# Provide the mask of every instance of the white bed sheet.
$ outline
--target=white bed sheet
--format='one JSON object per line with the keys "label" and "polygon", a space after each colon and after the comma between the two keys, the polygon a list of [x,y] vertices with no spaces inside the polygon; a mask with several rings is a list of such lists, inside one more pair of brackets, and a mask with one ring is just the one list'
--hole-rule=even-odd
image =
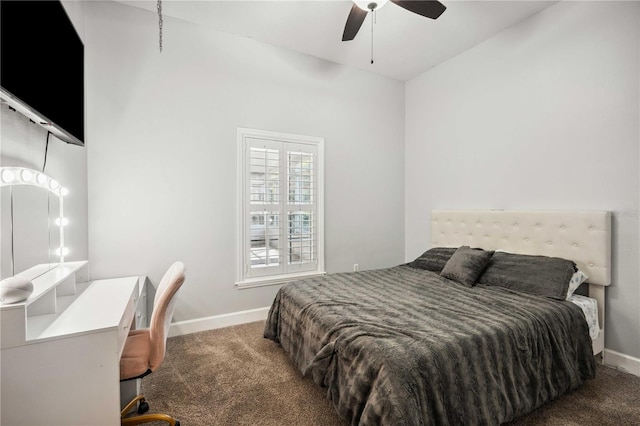
{"label": "white bed sheet", "polygon": [[579,295],[572,295],[568,300],[577,305],[581,308],[584,313],[586,319],[589,327],[590,336],[593,341],[598,337],[600,331],[598,319],[598,312],[597,301],[591,298]]}

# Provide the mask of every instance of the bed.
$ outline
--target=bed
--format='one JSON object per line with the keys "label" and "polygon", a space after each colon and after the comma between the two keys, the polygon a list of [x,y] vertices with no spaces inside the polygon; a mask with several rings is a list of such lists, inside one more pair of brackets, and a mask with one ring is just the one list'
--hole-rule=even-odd
{"label": "bed", "polygon": [[589,278],[589,296],[595,299],[599,310],[600,334],[592,341],[582,308],[571,302],[531,295],[493,285],[468,286],[443,277],[434,272],[403,265],[381,270],[336,274],[300,281],[281,287],[270,310],[265,328],[265,337],[279,342],[299,370],[325,389],[337,412],[350,424],[424,425],[435,424],[498,424],[512,420],[579,386],[595,374],[594,354],[602,351],[604,300],[604,288],[610,281],[610,216],[604,212],[494,211],[432,211],[431,247],[451,247],[468,246],[514,253],[551,256],[572,260]]}

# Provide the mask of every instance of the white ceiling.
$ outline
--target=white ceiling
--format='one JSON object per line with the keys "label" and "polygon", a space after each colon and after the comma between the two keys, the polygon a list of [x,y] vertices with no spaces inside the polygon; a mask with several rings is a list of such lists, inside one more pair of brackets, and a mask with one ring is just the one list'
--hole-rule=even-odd
{"label": "white ceiling", "polygon": [[[371,46],[371,20],[367,19],[354,40],[349,42],[341,42],[343,30],[352,2],[344,0],[313,1],[309,0],[216,1],[162,0],[163,15],[177,18],[209,27],[221,31],[251,38],[295,51],[376,73],[402,81],[408,80],[550,6],[558,1],[481,1],[441,0],[448,9],[436,20],[425,18],[389,3],[377,12],[377,22],[374,27],[374,64],[370,64]],[[138,1],[118,0],[122,3],[157,13],[155,0]]]}

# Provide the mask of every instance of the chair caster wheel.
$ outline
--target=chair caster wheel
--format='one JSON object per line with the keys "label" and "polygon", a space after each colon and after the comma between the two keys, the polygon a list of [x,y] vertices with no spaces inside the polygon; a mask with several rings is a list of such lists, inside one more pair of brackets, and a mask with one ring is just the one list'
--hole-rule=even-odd
{"label": "chair caster wheel", "polygon": [[180,426],[180,423],[177,419],[175,422],[175,426]]}
{"label": "chair caster wheel", "polygon": [[139,414],[143,414],[150,410],[149,404],[143,399],[141,399],[138,408],[137,413]]}

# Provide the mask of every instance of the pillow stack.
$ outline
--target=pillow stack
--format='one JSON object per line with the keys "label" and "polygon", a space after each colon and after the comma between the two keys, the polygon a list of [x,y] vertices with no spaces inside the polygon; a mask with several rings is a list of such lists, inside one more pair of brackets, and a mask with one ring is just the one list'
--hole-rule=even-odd
{"label": "pillow stack", "polygon": [[503,287],[516,291],[561,300],[567,300],[582,283],[586,281],[588,277],[577,269],[574,261],[553,257],[515,254],[502,251],[487,251],[467,246],[456,248],[450,248],[438,247],[430,249],[408,265],[415,268],[428,270],[439,274],[443,277],[471,287],[477,284]]}

